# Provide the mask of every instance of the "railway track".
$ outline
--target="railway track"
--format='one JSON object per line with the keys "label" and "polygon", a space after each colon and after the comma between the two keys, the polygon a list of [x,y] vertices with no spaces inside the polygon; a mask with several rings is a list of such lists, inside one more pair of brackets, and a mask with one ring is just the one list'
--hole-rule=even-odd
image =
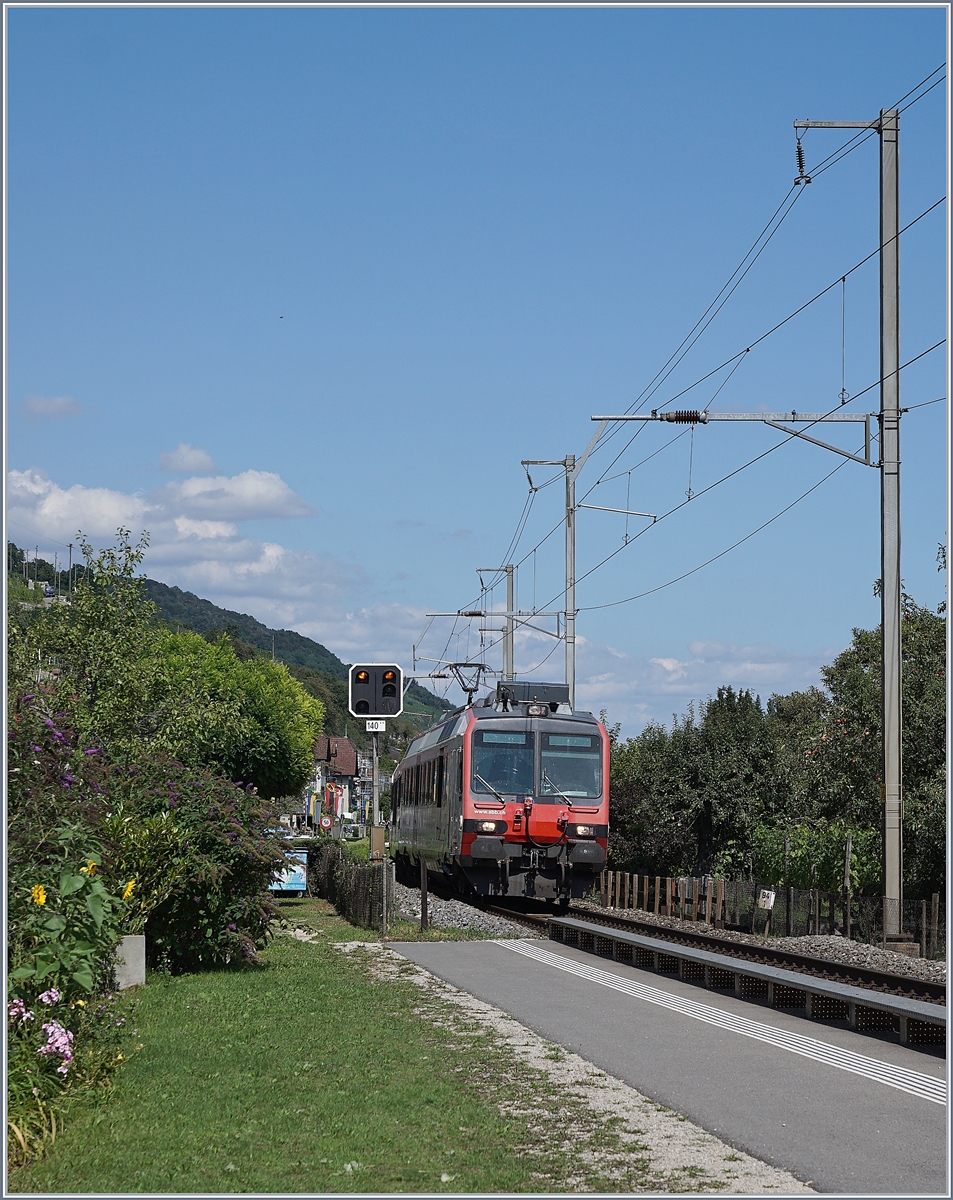
{"label": "railway track", "polygon": [[587,907],[571,905],[568,914],[590,922],[635,932],[678,945],[707,950],[759,964],[777,967],[823,979],[941,1005],[946,1004],[946,985],[899,975],[867,967],[821,959],[784,949],[726,939],[713,934],[702,934],[693,929],[663,926],[633,918],[603,915]]}
{"label": "railway track", "polygon": [[[609,916],[580,905],[570,905],[568,914],[588,922],[626,930],[678,945],[711,951],[741,960],[777,967],[815,977],[944,1006],[946,1002],[946,985],[907,977],[871,968],[821,959],[780,948],[767,947],[701,933],[693,929],[662,926],[633,917]],[[547,929],[550,915],[526,912],[498,905],[481,905],[486,911],[536,930]]]}

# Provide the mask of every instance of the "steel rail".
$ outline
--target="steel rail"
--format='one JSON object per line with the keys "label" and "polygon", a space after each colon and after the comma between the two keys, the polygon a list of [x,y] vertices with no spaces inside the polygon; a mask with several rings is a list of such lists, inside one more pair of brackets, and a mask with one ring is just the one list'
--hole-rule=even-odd
{"label": "steel rail", "polygon": [[673,944],[715,951],[721,954],[764,965],[779,967],[814,977],[941,1005],[946,1005],[946,985],[899,975],[877,969],[823,959],[793,951],[723,938],[691,929],[660,926],[648,921],[618,916],[605,916],[587,907],[570,905],[569,914],[595,923],[639,933]]}

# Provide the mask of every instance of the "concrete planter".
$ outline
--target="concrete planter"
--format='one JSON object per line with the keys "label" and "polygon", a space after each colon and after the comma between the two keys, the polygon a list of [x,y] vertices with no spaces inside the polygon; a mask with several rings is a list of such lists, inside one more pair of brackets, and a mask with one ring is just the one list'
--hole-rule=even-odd
{"label": "concrete planter", "polygon": [[144,984],[146,963],[145,944],[146,940],[144,935],[126,935],[117,943],[115,955],[115,965],[117,985],[120,990]]}

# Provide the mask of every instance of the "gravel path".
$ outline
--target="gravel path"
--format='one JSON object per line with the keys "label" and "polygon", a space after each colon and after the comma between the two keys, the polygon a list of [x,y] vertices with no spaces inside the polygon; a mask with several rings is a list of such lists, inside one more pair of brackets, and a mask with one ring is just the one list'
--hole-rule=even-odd
{"label": "gravel path", "polygon": [[727,940],[781,949],[785,949],[829,961],[877,969],[912,978],[941,983],[946,983],[946,965],[942,962],[913,958],[869,944],[830,935],[769,938],[735,931],[717,930],[702,922],[680,921],[676,918],[666,917],[639,910],[607,908],[590,902],[581,902],[583,907],[590,908],[595,913],[633,917],[641,921],[668,928],[685,928],[718,936]]}
{"label": "gravel path", "polygon": [[[496,937],[534,938],[540,936],[531,929],[492,914],[484,912],[463,901],[442,899],[428,892],[428,918],[433,925],[446,928],[470,929],[486,933]],[[408,920],[420,921],[420,890],[396,883],[397,908],[400,915]]]}

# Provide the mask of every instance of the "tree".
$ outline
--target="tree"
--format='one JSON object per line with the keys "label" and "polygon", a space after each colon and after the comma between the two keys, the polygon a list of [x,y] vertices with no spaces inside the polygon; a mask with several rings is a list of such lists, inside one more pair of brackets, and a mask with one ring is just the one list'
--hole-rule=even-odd
{"label": "tree", "polygon": [[113,760],[137,760],[144,748],[167,752],[184,763],[208,766],[229,778],[253,784],[265,797],[296,795],[313,768],[313,746],[322,729],[324,709],[280,664],[257,656],[239,661],[226,634],[211,643],[194,633],[173,633],[159,625],[155,606],[145,596],[138,572],[148,541],[147,533],[134,545],[129,530],[119,528],[116,545],[97,554],[80,534],[79,541],[88,568],[68,604],[41,610],[18,637],[15,658],[24,679],[38,661],[46,674],[59,673],[58,700],[68,712],[80,743],[107,750]]}
{"label": "tree", "polygon": [[[786,832],[829,880],[835,879],[848,831],[855,847],[858,887],[879,888],[872,848],[882,840],[881,646],[879,630],[854,629],[851,645],[821,672],[826,691],[815,688],[770,698],[766,713],[755,696],[728,688],[673,722],[670,732],[655,724],[613,747],[610,858],[622,868],[650,873],[709,872],[736,875],[760,870],[779,880],[777,861]],[[904,596],[903,627],[904,882],[912,899],[942,890],[945,877],[945,618]]]}
{"label": "tree", "polygon": [[284,665],[264,658],[237,659],[226,634],[211,644],[196,633],[166,633],[159,642],[162,722],[154,740],[181,761],[211,766],[232,779],[252,783],[264,797],[297,795],[309,777],[314,764],[314,746],[323,726],[324,706],[293,679]]}
{"label": "tree", "polygon": [[157,667],[155,609],[145,598],[136,575],[149,540],[146,533],[134,546],[129,529],[117,530],[117,545],[96,554],[81,534],[77,536],[87,565],[86,574],[75,590],[68,605],[55,605],[39,612],[24,633],[25,645],[33,660],[49,671],[61,671],[60,700],[69,709],[80,744],[108,745],[117,750],[134,750],[153,730],[151,702],[155,687]]}

